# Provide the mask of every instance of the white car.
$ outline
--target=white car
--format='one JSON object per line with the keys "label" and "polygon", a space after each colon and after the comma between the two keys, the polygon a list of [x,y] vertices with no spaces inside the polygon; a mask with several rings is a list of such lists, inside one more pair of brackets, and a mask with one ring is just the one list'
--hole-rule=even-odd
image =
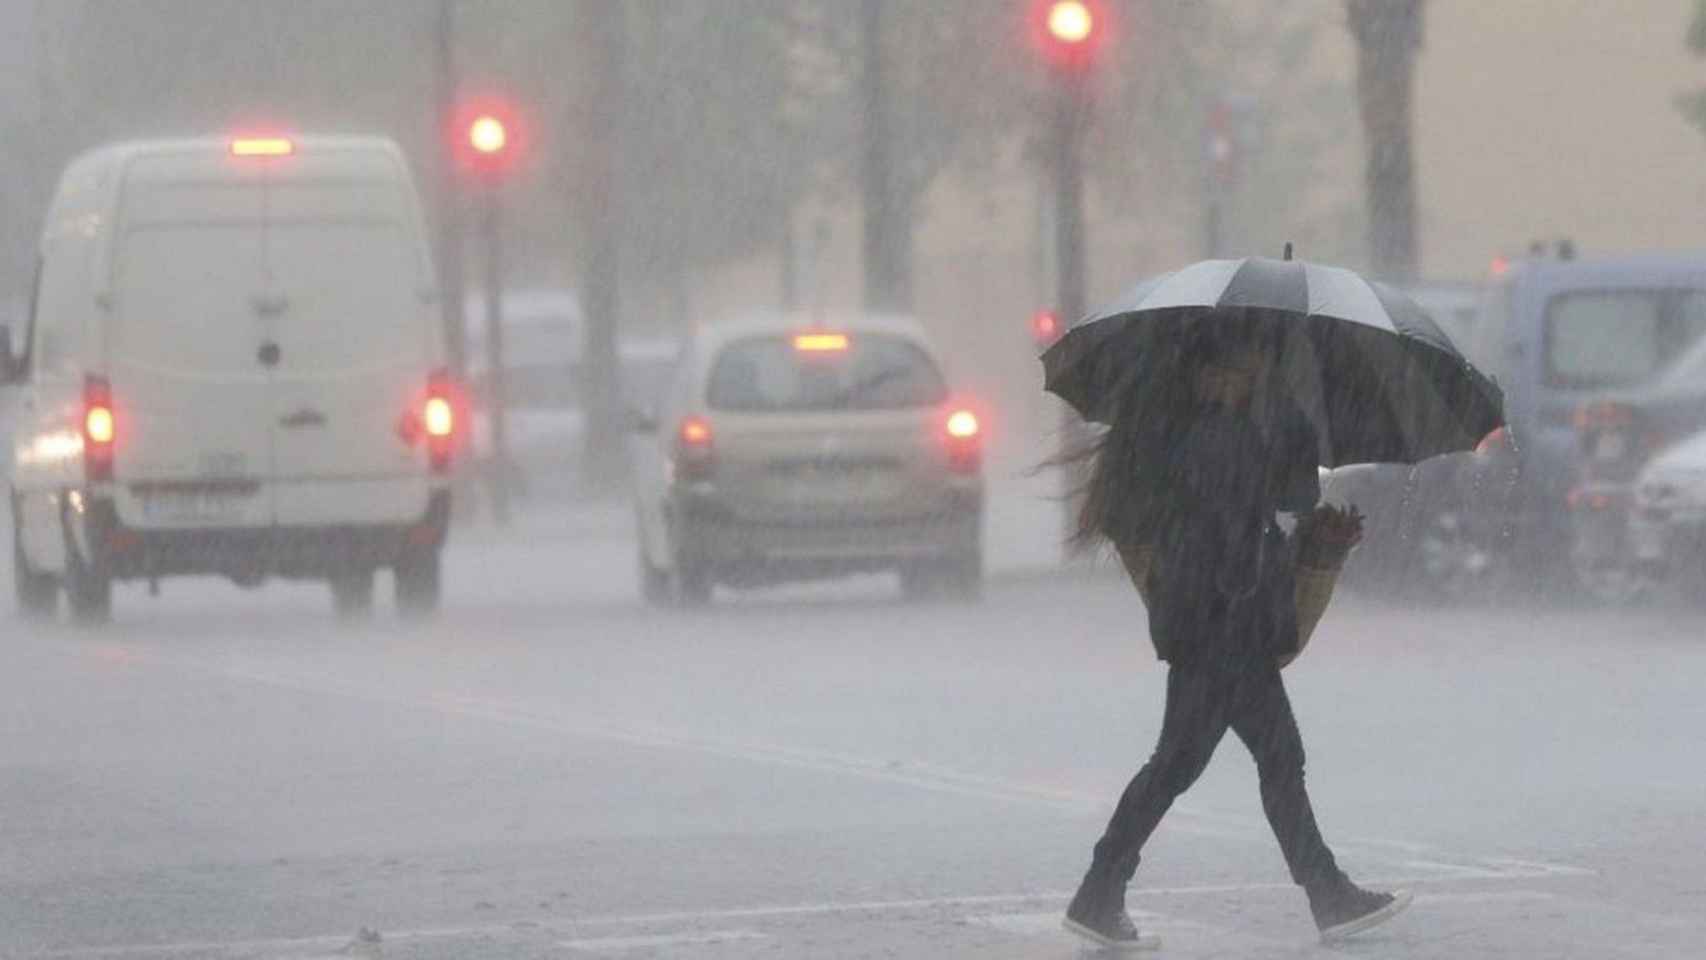
{"label": "white car", "polygon": [[921,326],[904,318],[858,317],[826,324],[776,316],[705,326],[688,342],[657,417],[641,417],[633,444],[640,575],[644,596],[656,602],[704,603],[717,583],[738,588],[873,570],[898,570],[906,592],[974,596],[981,585],[983,492],[981,428],[974,410],[951,394]]}
{"label": "white car", "polygon": [[215,573],[252,586],[272,576],[326,580],[340,612],[358,613],[370,608],[376,569],[394,570],[398,608],[417,615],[437,606],[459,403],[448,375],[433,271],[415,187],[400,150],[389,140],[363,137],[267,138],[137,141],[100,148],[77,158],[64,173],[44,224],[35,296],[19,356],[4,357],[8,379],[21,385],[11,482],[17,596],[25,615],[52,615],[63,591],[75,616],[90,621],[109,617],[113,581]]}
{"label": "white car", "polygon": [[1693,587],[1706,583],[1706,434],[1701,432],[1663,451],[1644,467],[1635,484],[1629,523],[1631,545],[1642,567],[1687,587],[1682,578],[1693,577]]}

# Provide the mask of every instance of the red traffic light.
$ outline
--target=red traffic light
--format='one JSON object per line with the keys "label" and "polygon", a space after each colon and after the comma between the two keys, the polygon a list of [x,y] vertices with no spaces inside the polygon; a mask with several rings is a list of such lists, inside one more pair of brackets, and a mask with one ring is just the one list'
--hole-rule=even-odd
{"label": "red traffic light", "polygon": [[1092,63],[1107,32],[1106,8],[1096,0],[1039,0],[1033,6],[1033,24],[1036,40],[1048,60],[1058,68],[1073,70],[1085,69]]}
{"label": "red traffic light", "polygon": [[461,103],[447,122],[448,145],[461,170],[492,181],[507,176],[518,163],[529,139],[520,115],[507,101],[488,97]]}
{"label": "red traffic light", "polygon": [[1091,10],[1080,0],[1056,0],[1048,6],[1046,26],[1051,37],[1060,43],[1073,44],[1082,43],[1089,39],[1095,28],[1095,19]]}
{"label": "red traffic light", "polygon": [[1051,345],[1064,333],[1057,313],[1051,310],[1040,310],[1032,315],[1030,323],[1030,331],[1033,341],[1040,347],[1046,347]]}
{"label": "red traffic light", "polygon": [[507,145],[508,135],[505,124],[498,118],[489,114],[481,114],[468,127],[468,141],[470,146],[478,155],[490,156],[501,153]]}

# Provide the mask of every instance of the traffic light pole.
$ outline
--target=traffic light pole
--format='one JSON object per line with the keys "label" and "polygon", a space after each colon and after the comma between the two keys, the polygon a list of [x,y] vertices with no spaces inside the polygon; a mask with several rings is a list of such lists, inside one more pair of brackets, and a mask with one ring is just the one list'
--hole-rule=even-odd
{"label": "traffic light pole", "polygon": [[[1056,307],[1063,324],[1071,326],[1086,314],[1086,249],[1083,198],[1082,142],[1088,111],[1088,82],[1084,70],[1060,70],[1057,75],[1051,135],[1056,259]],[[1085,449],[1090,439],[1082,419],[1068,406],[1063,404],[1059,435],[1062,485],[1063,529],[1069,538],[1075,529],[1085,475],[1082,463],[1074,457]]]}
{"label": "traffic light pole", "polygon": [[502,260],[499,191],[496,183],[487,183],[481,191],[483,241],[486,255],[484,285],[485,304],[486,404],[490,433],[489,487],[494,525],[506,527],[511,521],[510,461],[508,450],[506,417],[507,401],[506,366],[504,359],[503,331]]}

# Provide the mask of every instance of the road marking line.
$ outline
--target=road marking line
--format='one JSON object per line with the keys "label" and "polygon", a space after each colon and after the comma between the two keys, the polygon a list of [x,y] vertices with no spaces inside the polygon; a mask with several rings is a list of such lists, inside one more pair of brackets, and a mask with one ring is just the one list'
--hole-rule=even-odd
{"label": "road marking line", "polygon": [[558,945],[573,950],[598,953],[620,952],[639,949],[696,945],[710,945],[728,942],[772,939],[769,935],[752,930],[723,930],[691,933],[606,937],[559,941]]}
{"label": "road marking line", "polygon": [[[429,710],[491,722],[655,749],[681,750],[740,760],[850,776],[936,792],[1002,802],[1040,804],[1079,816],[1105,810],[1106,803],[1069,790],[967,773],[923,763],[899,763],[806,748],[706,738],[656,730],[643,730],[606,721],[576,721],[518,704],[464,696],[409,696],[377,693],[371,689],[236,667],[215,668],[204,663],[169,657],[147,656],[149,662],[229,679],[320,695]],[[1592,876],[1596,872],[1586,868],[1510,858],[1464,857],[1465,864],[1422,859],[1397,864],[1448,873],[1462,879],[1525,879],[1540,876]],[[1180,805],[1173,812],[1207,822],[1173,825],[1175,829],[1202,835],[1236,838],[1260,831],[1263,820],[1209,812]],[[1405,841],[1358,838],[1341,848],[1361,844],[1426,851],[1439,856],[1445,852]]]}
{"label": "road marking line", "polygon": [[[921,912],[959,908],[990,908],[1052,904],[1062,910],[1073,894],[1068,891],[1043,891],[1028,893],[957,896],[929,898],[828,902],[629,914],[594,915],[552,923],[502,923],[383,931],[386,943],[535,932],[558,936],[569,931],[562,928],[613,927],[647,928],[656,926],[865,913],[871,914]],[[45,960],[92,960],[206,952],[296,951],[343,948],[352,942],[348,935],[313,935],[300,937],[77,947],[43,951],[30,955]],[[1127,896],[1138,898],[1296,890],[1295,884],[1283,882],[1257,882],[1132,888]],[[1619,905],[1560,896],[1540,891],[1517,890],[1419,894],[1429,902],[1472,902],[1478,899],[1560,899],[1630,913]],[[1246,937],[1252,935],[1137,908],[1133,916],[1151,917],[1167,925],[1184,925]],[[1413,886],[1441,882],[1438,878],[1394,877],[1369,880],[1370,884],[1386,887]],[[1051,917],[1058,924],[1059,912],[1028,912],[1014,916]],[[634,937],[586,938],[583,942],[612,942],[638,939]],[[725,936],[732,931],[717,931],[716,936]]]}
{"label": "road marking line", "polygon": [[1451,893],[1427,893],[1417,894],[1417,902],[1431,904],[1553,900],[1558,898],[1557,894],[1544,891],[1519,889],[1515,890],[1486,891]]}

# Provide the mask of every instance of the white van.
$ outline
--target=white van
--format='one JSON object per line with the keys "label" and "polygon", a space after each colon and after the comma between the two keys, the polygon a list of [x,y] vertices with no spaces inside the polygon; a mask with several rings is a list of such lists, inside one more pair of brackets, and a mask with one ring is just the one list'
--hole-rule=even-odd
{"label": "white van", "polygon": [[52,616],[61,589],[78,619],[106,619],[113,581],[215,573],[251,587],[271,576],[327,580],[340,613],[355,614],[371,608],[375,570],[393,569],[399,610],[420,615],[437,607],[440,555],[449,513],[449,469],[462,408],[447,374],[435,282],[417,196],[401,151],[388,139],[338,138],[139,141],[100,148],[74,160],[63,176],[44,225],[32,305],[20,337],[0,336],[0,365],[20,393],[11,482],[17,597],[25,615]]}

